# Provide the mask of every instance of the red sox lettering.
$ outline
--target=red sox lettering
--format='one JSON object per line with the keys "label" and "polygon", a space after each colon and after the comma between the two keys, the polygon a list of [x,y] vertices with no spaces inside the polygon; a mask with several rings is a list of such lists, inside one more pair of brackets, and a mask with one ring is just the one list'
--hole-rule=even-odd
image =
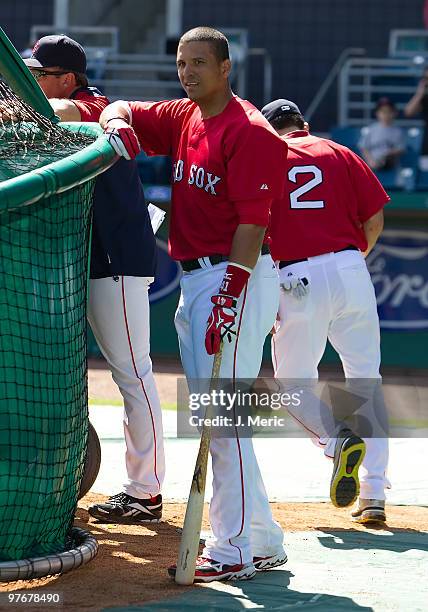
{"label": "red sox lettering", "polygon": [[[188,179],[188,185],[194,185],[198,188],[203,189],[211,195],[217,195],[214,187],[222,178],[207,171],[202,167],[195,164],[191,164]],[[179,160],[174,163],[174,182],[178,182],[183,179],[184,171],[184,164],[183,160]]]}

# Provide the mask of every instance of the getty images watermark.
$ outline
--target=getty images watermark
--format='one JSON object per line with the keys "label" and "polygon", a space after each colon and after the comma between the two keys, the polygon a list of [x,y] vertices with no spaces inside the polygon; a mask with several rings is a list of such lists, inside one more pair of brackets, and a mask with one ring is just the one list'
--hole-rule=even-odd
{"label": "getty images watermark", "polygon": [[284,408],[301,406],[301,392],[297,391],[292,393],[284,392],[257,392],[239,389],[230,391],[221,388],[199,393],[189,393],[188,405],[191,412],[189,422],[192,427],[201,428],[204,424],[214,427],[285,427],[285,417],[278,414],[263,415],[263,411],[283,411]]}
{"label": "getty images watermark", "polygon": [[349,428],[361,437],[428,437],[428,419],[427,402],[421,402],[420,389],[411,385],[402,385],[402,393],[397,394],[395,385],[383,385],[381,379],[357,379],[320,381],[312,379],[279,379],[263,378],[255,381],[220,379],[215,382],[215,387],[210,380],[178,380],[177,437],[199,437],[203,426],[210,426],[212,437],[235,437],[237,433],[242,437],[306,437],[314,434],[321,438],[335,437],[342,428]]}

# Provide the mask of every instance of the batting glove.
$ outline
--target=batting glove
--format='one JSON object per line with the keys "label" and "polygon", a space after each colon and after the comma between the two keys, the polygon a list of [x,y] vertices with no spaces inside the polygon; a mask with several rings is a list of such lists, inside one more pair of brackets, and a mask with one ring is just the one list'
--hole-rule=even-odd
{"label": "batting glove", "polygon": [[236,334],[235,326],[237,313],[236,309],[237,301],[234,297],[219,294],[211,297],[214,307],[207,322],[205,341],[206,350],[209,355],[216,354],[220,349],[221,341],[226,338],[230,343]]}
{"label": "batting glove", "polygon": [[123,157],[127,160],[133,159],[137,156],[141,149],[138,139],[132,127],[128,126],[129,127],[121,127],[117,128],[113,127],[107,127],[104,133],[106,134],[108,141],[119,156]]}
{"label": "batting glove", "polygon": [[301,278],[295,275],[291,272],[288,272],[287,276],[281,284],[282,289],[287,293],[291,293],[294,297],[298,299],[302,299],[309,291],[309,285],[308,281],[306,277]]}

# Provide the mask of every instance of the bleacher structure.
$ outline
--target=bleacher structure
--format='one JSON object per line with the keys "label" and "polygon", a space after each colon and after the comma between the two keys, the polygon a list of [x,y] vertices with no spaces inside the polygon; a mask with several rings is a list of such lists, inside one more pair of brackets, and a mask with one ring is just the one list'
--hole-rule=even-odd
{"label": "bleacher structure", "polygon": [[378,172],[378,176],[387,189],[404,189],[408,191],[416,189],[425,190],[428,185],[428,173],[418,169],[418,161],[423,135],[423,121],[419,119],[407,119],[403,113],[404,107],[414,94],[423,70],[428,64],[428,30],[393,30],[390,35],[389,56],[385,58],[351,57],[344,64],[339,74],[338,87],[338,117],[337,126],[331,129],[332,138],[359,153],[358,144],[362,130],[374,120],[374,110],[377,100],[385,95],[394,102],[399,113],[395,123],[405,131],[407,142],[407,149],[401,160],[400,168]]}

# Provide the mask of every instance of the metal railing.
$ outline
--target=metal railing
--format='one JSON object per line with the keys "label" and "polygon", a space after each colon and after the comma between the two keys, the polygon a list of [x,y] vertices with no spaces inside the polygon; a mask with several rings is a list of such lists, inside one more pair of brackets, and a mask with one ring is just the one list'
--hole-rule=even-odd
{"label": "metal railing", "polygon": [[[262,79],[263,87],[263,94],[262,92],[263,105],[269,103],[272,99],[272,62],[271,57],[267,49],[263,48],[248,48],[248,57],[261,57],[263,61],[263,81]],[[241,97],[246,97],[245,90],[243,93],[239,93]]]}
{"label": "metal railing", "polygon": [[98,26],[67,26],[61,29],[60,33],[56,25],[38,25],[31,26],[30,35],[32,41],[36,41],[42,36],[59,33],[68,35],[77,41],[83,46],[88,57],[100,55],[105,56],[110,53],[119,53],[119,28],[114,26],[110,27]]}
{"label": "metal railing", "polygon": [[[349,58],[341,70],[339,77],[338,100],[338,125],[343,126],[347,125],[362,126],[373,121],[373,113],[377,99],[386,95],[394,101],[398,110],[402,110],[414,93],[418,82],[421,76],[421,65],[410,59]],[[400,117],[396,120],[397,125],[408,125],[408,120]],[[417,121],[412,120],[412,124],[417,124]]]}
{"label": "metal railing", "polygon": [[[110,53],[102,57],[88,56],[88,74],[91,84],[97,86],[113,101],[118,99],[145,100],[159,100],[185,96],[177,76],[176,59],[175,55],[149,54],[126,54]],[[264,48],[249,49],[246,57],[242,59],[235,59],[234,66],[231,76],[231,83],[234,90],[241,97],[246,98],[246,80],[249,68],[248,64],[249,58],[256,56],[261,57],[263,61],[263,78],[261,83],[263,103],[269,102],[271,98],[272,86],[272,71],[271,58]]]}
{"label": "metal railing", "polygon": [[362,55],[365,53],[365,49],[361,48],[350,47],[343,50],[329,72],[304,114],[306,120],[309,122],[336,78],[348,58],[353,55]]}
{"label": "metal railing", "polygon": [[138,100],[157,100],[181,97],[184,93],[178,80],[175,55],[129,54],[111,53],[101,60],[94,58],[88,59],[88,74],[91,84],[100,88],[107,97],[112,101],[119,99]]}

